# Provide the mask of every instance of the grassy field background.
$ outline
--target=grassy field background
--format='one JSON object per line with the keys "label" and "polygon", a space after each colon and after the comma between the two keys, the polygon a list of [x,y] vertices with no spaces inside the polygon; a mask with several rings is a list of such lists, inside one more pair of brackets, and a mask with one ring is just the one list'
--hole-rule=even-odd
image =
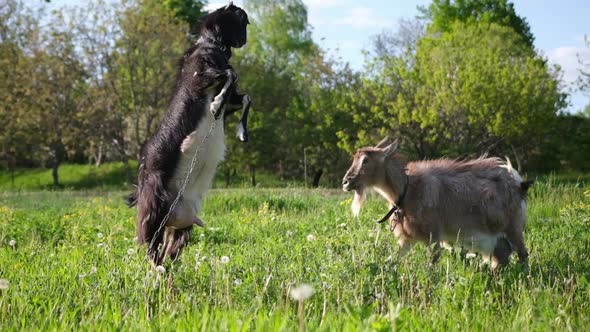
{"label": "grassy field background", "polygon": [[338,190],[274,189],[218,189],[210,191],[202,217],[208,227],[195,229],[194,235],[179,261],[167,266],[164,274],[154,271],[144,259],[144,249],[134,243],[134,210],[124,207],[121,187],[101,186],[102,190],[6,191],[0,194],[0,277],[9,283],[7,289],[0,289],[0,330],[194,330],[267,331],[299,329],[299,306],[289,296],[290,290],[303,283],[313,286],[314,294],[303,303],[305,328],[326,331],[451,330],[472,331],[585,330],[590,324],[590,188],[578,180],[562,181],[553,176],[537,182],[530,193],[529,216],[525,239],[530,252],[530,270],[526,271],[514,261],[496,276],[479,258],[446,252],[436,266],[429,266],[428,250],[418,245],[406,257],[398,258],[394,239],[385,227],[374,223],[385,211],[385,204],[376,196],[371,197],[359,220],[349,213],[350,196]]}

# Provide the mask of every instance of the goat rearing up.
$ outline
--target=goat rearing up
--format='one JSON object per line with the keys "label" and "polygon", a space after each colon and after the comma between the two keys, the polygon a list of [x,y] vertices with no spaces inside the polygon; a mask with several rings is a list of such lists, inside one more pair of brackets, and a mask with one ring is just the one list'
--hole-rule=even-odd
{"label": "goat rearing up", "polygon": [[498,158],[482,158],[462,161],[443,159],[408,162],[397,151],[398,145],[397,140],[392,143],[386,138],[376,146],[359,149],[354,156],[353,162],[343,179],[343,190],[356,192],[351,208],[357,216],[364,202],[367,189],[372,188],[388,201],[391,210],[386,217],[391,217],[391,229],[396,237],[402,255],[417,241],[433,245],[433,263],[439,259],[441,246],[455,246],[481,253],[485,259],[491,259],[493,268],[508,264],[511,251],[515,249],[521,262],[526,264],[528,256],[523,239],[526,216],[526,192],[531,183],[523,181],[517,171],[513,169],[509,162],[504,163]]}

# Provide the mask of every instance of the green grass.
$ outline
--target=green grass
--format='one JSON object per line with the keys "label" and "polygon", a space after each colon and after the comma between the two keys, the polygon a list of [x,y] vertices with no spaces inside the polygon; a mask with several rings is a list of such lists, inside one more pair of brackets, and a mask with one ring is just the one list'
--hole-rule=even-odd
{"label": "green grass", "polygon": [[[5,191],[58,190],[129,190],[132,186],[127,180],[127,172],[122,162],[103,163],[99,166],[90,165],[64,164],[58,168],[60,188],[53,188],[52,169],[18,169],[13,172],[6,170],[0,170],[0,192]],[[303,186],[302,180],[282,180],[275,176],[259,171],[256,175],[257,187],[269,188],[286,187],[298,187]],[[230,187],[235,188],[244,188],[251,187],[250,175],[245,173],[239,173],[232,176]],[[216,174],[214,181],[214,187],[219,188],[227,187],[221,171]],[[137,170],[137,162],[130,162],[134,180]]]}
{"label": "green grass", "polygon": [[[10,281],[9,289],[0,291],[0,331],[31,330],[165,330],[298,331],[298,305],[288,296],[290,289],[302,283],[313,285],[316,293],[303,304],[307,329],[327,331],[451,330],[466,331],[582,330],[590,324],[590,191],[587,187],[550,181],[537,183],[531,191],[526,239],[530,254],[530,268],[527,273],[515,261],[495,276],[479,257],[468,259],[458,253],[445,253],[437,265],[429,267],[428,250],[418,245],[404,257],[398,259],[393,237],[385,228],[373,222],[385,212],[384,203],[376,197],[370,199],[359,220],[352,218],[349,211],[350,196],[337,190],[267,189],[212,190],[205,203],[202,218],[209,227],[195,230],[193,238],[178,262],[166,266],[167,272],[160,276],[144,259],[144,248],[134,245],[134,211],[123,206],[124,191],[64,191],[8,192],[0,195],[0,278]],[[220,262],[222,255],[230,258],[228,265]]]}
{"label": "green grass", "polygon": [[[122,190],[130,186],[126,181],[126,171],[123,162],[104,163],[102,166],[66,164],[59,167],[58,172],[61,189],[78,190],[87,189],[118,190]],[[17,169],[13,173],[5,170],[0,172],[0,191],[31,190],[38,190],[53,189],[52,169]],[[131,163],[134,172],[137,166],[137,162]]]}

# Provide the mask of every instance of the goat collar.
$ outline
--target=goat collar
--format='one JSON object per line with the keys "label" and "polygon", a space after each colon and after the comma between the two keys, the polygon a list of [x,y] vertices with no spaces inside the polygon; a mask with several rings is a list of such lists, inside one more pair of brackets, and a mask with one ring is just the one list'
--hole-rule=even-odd
{"label": "goat collar", "polygon": [[407,193],[407,190],[409,186],[409,178],[407,174],[406,175],[406,185],[405,185],[401,195],[399,196],[397,200],[393,206],[382,219],[376,222],[378,223],[382,223],[388,220],[394,213],[399,213],[397,214],[401,215],[403,214],[402,205],[404,200]]}
{"label": "goat collar", "polygon": [[231,58],[232,53],[230,47],[225,46],[219,39],[212,37],[208,35],[203,35],[201,36],[200,36],[196,43],[197,44],[201,43],[210,44],[207,46],[213,46],[213,47],[218,49],[222,52],[223,52],[225,56],[227,59]]}

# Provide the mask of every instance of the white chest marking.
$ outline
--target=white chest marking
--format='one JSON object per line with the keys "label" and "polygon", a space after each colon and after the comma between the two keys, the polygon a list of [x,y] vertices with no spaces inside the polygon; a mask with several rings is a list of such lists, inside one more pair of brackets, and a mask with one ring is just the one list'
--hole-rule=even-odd
{"label": "white chest marking", "polygon": [[[212,182],[217,166],[224,158],[226,148],[225,143],[223,119],[218,119],[214,129],[209,133],[214,121],[214,117],[209,110],[209,106],[213,96],[208,96],[207,101],[204,106],[205,115],[193,132],[185,138],[180,147],[181,155],[175,171],[170,183],[171,190],[177,195],[190,169],[192,160],[198,148],[195,166],[189,177],[186,188],[178,205],[182,209],[194,217],[201,211],[202,201],[206,193],[211,186]],[[207,139],[204,138],[208,135]]]}

